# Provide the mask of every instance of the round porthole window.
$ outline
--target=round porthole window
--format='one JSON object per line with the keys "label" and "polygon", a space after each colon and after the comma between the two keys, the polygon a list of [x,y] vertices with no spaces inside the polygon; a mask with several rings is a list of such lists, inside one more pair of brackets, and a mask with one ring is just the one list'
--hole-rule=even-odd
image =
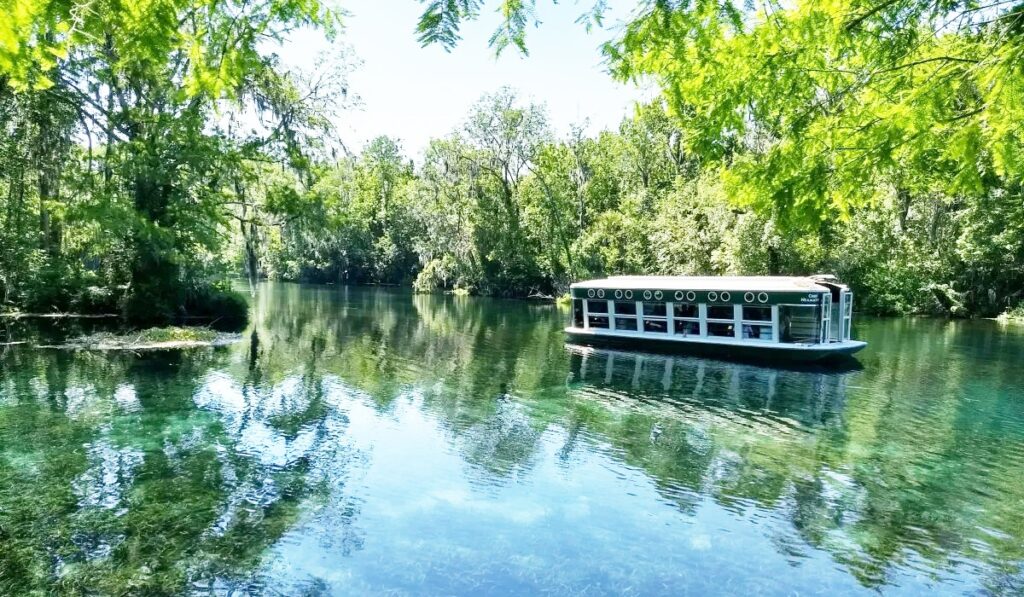
{"label": "round porthole window", "polygon": [[684,293],[681,291],[677,291],[674,296],[677,301],[682,301],[684,297]]}
{"label": "round porthole window", "polygon": [[625,293],[625,298],[628,299],[632,299],[633,297],[633,292],[630,290],[626,290]]}
{"label": "round porthole window", "polygon": [[663,294],[662,291],[655,291],[654,296],[656,300],[660,300],[663,298]]}
{"label": "round porthole window", "polygon": [[713,291],[708,293],[707,297],[709,301],[718,301],[718,293]]}
{"label": "round porthole window", "polygon": [[604,298],[605,294],[604,290],[602,289],[597,291],[597,294],[599,298]]}
{"label": "round porthole window", "polygon": [[596,291],[593,289],[589,289],[588,292],[588,297],[590,298],[594,298],[596,294]]}
{"label": "round porthole window", "polygon": [[767,303],[769,298],[767,294],[768,293],[762,292],[758,294],[758,301],[761,303]]}
{"label": "round porthole window", "polygon": [[722,292],[720,296],[720,300],[724,302],[727,302],[731,300],[731,294],[728,292]]}
{"label": "round porthole window", "polygon": [[648,291],[644,291],[644,298],[645,300],[649,300],[652,298],[652,294],[651,291],[647,290]]}
{"label": "round porthole window", "polygon": [[617,299],[621,299],[623,295],[621,290],[616,290],[615,293],[615,298]]}
{"label": "round porthole window", "polygon": [[744,302],[749,303],[753,303],[755,299],[755,296],[753,292],[748,292],[744,294]]}
{"label": "round porthole window", "polygon": [[696,300],[696,293],[693,291],[688,291],[686,294],[686,298],[687,300],[692,302]]}

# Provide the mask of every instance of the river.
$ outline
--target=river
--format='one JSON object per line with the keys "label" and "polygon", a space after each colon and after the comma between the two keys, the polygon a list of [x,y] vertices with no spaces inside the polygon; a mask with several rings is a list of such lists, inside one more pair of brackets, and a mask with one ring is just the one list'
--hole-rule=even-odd
{"label": "river", "polygon": [[[855,368],[794,370],[695,358],[567,347],[561,331],[569,315],[553,305],[365,289],[266,284],[260,287],[244,342],[226,348],[146,353],[90,353],[12,346],[0,352],[0,594],[41,593],[556,594],[1024,594],[1024,327],[985,321],[856,318],[853,335],[870,343]],[[7,335],[72,333],[68,327],[38,331],[8,323]]]}

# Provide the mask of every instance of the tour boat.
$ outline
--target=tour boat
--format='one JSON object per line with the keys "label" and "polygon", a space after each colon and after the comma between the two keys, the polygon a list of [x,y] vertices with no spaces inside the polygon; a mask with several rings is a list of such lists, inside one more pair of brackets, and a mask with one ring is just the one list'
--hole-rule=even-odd
{"label": "tour boat", "polygon": [[615,344],[646,348],[669,349],[727,357],[814,361],[855,353],[865,347],[867,343],[851,339],[853,292],[832,275],[805,277],[765,277],[617,276],[571,284],[572,321],[565,331],[572,341],[584,344]]}

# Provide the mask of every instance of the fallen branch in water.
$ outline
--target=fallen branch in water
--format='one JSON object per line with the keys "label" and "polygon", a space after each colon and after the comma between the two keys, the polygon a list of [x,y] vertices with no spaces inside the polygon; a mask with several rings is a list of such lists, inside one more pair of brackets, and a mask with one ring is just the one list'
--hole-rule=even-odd
{"label": "fallen branch in water", "polygon": [[120,317],[116,314],[89,314],[67,313],[34,313],[9,312],[5,313],[0,313],[0,318],[19,319],[25,318],[44,319],[107,319]]}

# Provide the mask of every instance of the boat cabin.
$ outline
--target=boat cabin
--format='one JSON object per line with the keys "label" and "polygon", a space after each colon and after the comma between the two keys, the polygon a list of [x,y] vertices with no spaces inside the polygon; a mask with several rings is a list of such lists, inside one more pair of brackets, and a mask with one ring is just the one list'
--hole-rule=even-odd
{"label": "boat cabin", "polygon": [[586,343],[627,343],[639,346],[678,347],[729,356],[771,356],[805,360],[816,360],[830,356],[855,352],[867,344],[852,339],[853,293],[833,276],[805,277],[748,277],[618,276],[576,283],[571,286],[572,320],[566,332],[572,339]]}

